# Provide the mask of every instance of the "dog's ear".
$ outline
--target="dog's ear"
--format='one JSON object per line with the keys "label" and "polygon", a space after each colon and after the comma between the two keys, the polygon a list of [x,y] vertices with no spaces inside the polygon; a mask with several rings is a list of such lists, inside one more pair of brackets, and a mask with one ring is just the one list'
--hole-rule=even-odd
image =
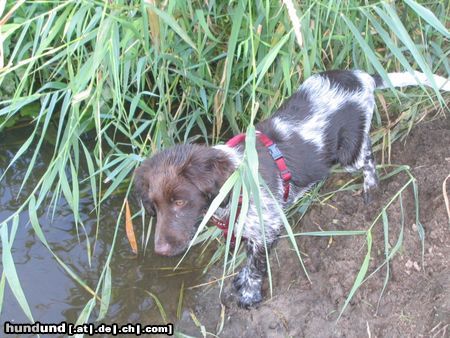
{"label": "dog's ear", "polygon": [[223,151],[213,148],[202,146],[196,146],[183,167],[180,174],[187,178],[201,191],[212,200],[217,195],[221,187],[235,169],[233,163],[227,154]]}
{"label": "dog's ear", "polygon": [[137,198],[139,204],[142,203],[145,208],[147,212],[150,216],[155,216],[155,211],[154,206],[148,195],[149,191],[149,187],[148,168],[143,163],[141,166],[135,169],[134,174],[134,191]]}

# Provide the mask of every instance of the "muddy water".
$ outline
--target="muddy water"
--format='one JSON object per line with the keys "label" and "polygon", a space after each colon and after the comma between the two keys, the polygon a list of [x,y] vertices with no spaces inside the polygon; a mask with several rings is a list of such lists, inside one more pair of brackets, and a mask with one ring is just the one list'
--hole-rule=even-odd
{"label": "muddy water", "polygon": [[[153,246],[151,242],[144,258],[136,258],[132,254],[124,231],[121,227],[111,265],[113,282],[111,304],[104,322],[111,323],[140,322],[144,324],[164,323],[155,301],[150,293],[158,298],[166,312],[168,321],[176,322],[180,289],[183,284],[186,288],[200,283],[204,262],[194,261],[195,254],[190,255],[181,265],[181,270],[172,271],[179,259],[158,257],[153,254]],[[65,321],[74,323],[91,295],[65,272],[35,235],[26,212],[20,214],[20,224],[12,248],[13,256],[21,283],[35,320],[45,323]],[[89,265],[85,232],[80,227],[78,235],[70,207],[62,198],[54,208],[48,204],[38,211],[39,220],[45,235],[54,252],[94,290],[111,247],[115,225],[124,196],[116,195],[104,202],[98,230],[98,237],[95,242],[97,218],[91,211],[93,206],[87,187],[80,186],[80,191],[86,190],[84,196],[80,201],[80,216],[92,247],[96,247]],[[15,211],[24,199],[33,189],[49,163],[54,149],[50,146],[45,144],[41,151],[28,181],[17,199],[22,182],[31,158],[30,154],[22,156],[6,174],[0,185],[0,223]],[[3,133],[0,138],[0,177],[29,133],[25,130],[17,129],[12,132]],[[7,285],[0,317],[0,322],[10,321],[15,323],[29,322]],[[183,305],[184,315],[193,295],[188,289],[184,295]],[[78,177],[87,178],[87,172],[81,171]],[[138,231],[138,242],[142,239]],[[97,318],[95,312],[91,319]]]}

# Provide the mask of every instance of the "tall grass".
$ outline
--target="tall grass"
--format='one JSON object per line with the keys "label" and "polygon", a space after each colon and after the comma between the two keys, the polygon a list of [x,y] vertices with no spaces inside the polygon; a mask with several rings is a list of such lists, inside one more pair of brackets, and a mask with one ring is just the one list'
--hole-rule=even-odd
{"label": "tall grass", "polygon": [[[358,68],[386,76],[386,71],[420,70],[427,74],[436,73],[449,77],[450,72],[447,22],[450,7],[444,2],[419,2],[408,0],[402,2],[316,1],[288,2],[290,11],[279,1],[138,1],[28,1],[8,2],[0,0],[0,133],[8,133],[12,125],[26,123],[35,128],[5,170],[13,170],[15,161],[31,149],[33,154],[22,185],[26,185],[44,141],[51,134],[54,152],[47,169],[31,193],[11,216],[0,221],[3,272],[0,287],[0,301],[7,281],[27,317],[32,321],[33,316],[25,298],[11,252],[20,212],[28,209],[33,228],[39,239],[67,272],[92,298],[80,314],[79,322],[87,321],[94,307],[100,306],[101,319],[108,307],[111,290],[111,262],[116,236],[111,244],[112,249],[95,285],[89,285],[75,274],[66,263],[59,259],[47,243],[35,210],[49,208],[47,196],[55,208],[57,199],[64,198],[71,207],[78,232],[86,232],[79,211],[80,189],[88,185],[92,199],[92,209],[98,220],[104,212],[103,202],[119,191],[128,196],[133,169],[147,156],[156,150],[181,142],[215,143],[248,127],[252,131],[253,123],[270,115],[284,99],[293,93],[303,79],[320,70]],[[388,163],[390,144],[402,136],[429,111],[449,101],[436,91],[419,89],[405,94],[395,91],[378,94],[382,109],[375,114],[373,138],[376,148],[381,149]],[[238,173],[233,179],[251,189],[250,194],[257,196],[260,188],[257,168],[249,164],[247,174]],[[98,235],[86,239],[86,255],[91,262]],[[90,176],[78,177],[80,162],[86,162]],[[86,135],[95,135],[95,146],[86,142]],[[120,216],[113,231],[124,224]],[[96,233],[114,228],[101,228],[98,221]],[[286,226],[294,244],[294,237],[286,220]],[[234,187],[230,180],[228,192]]]}

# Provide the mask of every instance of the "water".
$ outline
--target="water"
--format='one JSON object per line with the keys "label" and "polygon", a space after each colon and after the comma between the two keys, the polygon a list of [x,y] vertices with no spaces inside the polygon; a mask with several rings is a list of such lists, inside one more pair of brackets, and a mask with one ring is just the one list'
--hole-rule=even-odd
{"label": "water", "polygon": [[[160,257],[153,254],[153,246],[151,242],[144,258],[136,258],[132,253],[123,228],[121,226],[111,265],[112,275],[112,289],[111,304],[106,317],[102,322],[157,324],[165,323],[150,292],[159,299],[167,315],[167,320],[173,323],[177,321],[177,310],[181,285],[187,288],[202,282],[202,270],[210,256],[206,255],[204,262],[199,262],[198,255],[190,254],[181,265],[181,269],[174,272],[172,268],[180,259]],[[66,273],[36,236],[29,222],[27,211],[20,213],[20,224],[12,248],[13,257],[21,284],[35,320],[44,323],[75,322],[86,303],[91,299],[91,295]],[[91,213],[93,202],[88,194],[80,200],[80,216],[85,226],[91,245],[95,247],[90,266],[87,253],[86,236],[80,227],[78,235],[70,206],[63,199],[58,202],[55,210],[50,204],[38,211],[39,220],[48,242],[55,253],[94,290],[102,269],[110,251],[115,226],[124,197],[120,195],[114,195],[103,204],[97,242],[95,238],[97,220],[95,214]],[[31,154],[26,154],[18,160],[0,183],[0,222],[12,214],[30,193],[47,167],[54,149],[45,143],[38,156],[36,164],[28,181],[17,200],[18,192],[31,158]],[[0,176],[30,132],[24,129],[16,129],[2,134],[0,141]],[[29,322],[7,285],[0,317],[0,322],[10,321],[16,323]],[[185,314],[193,299],[193,291],[185,290],[183,305]],[[87,172],[80,170],[79,179],[87,177]],[[91,321],[96,319],[96,312],[91,317]],[[141,226],[135,223],[135,229]]]}

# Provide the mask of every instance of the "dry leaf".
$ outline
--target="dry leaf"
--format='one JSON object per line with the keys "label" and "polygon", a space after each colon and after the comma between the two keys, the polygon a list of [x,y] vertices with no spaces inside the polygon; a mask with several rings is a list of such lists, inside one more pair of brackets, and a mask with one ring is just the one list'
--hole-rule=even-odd
{"label": "dry leaf", "polygon": [[125,215],[126,221],[126,233],[133,253],[137,254],[138,252],[137,243],[135,235],[131,217],[131,213],[128,201],[126,199],[125,201],[126,211]]}

